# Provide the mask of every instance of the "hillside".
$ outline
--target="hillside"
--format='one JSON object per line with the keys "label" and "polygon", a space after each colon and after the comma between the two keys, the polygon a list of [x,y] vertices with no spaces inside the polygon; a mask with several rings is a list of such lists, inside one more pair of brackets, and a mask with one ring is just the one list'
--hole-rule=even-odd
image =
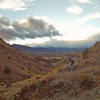
{"label": "hillside", "polygon": [[[23,63],[26,64],[27,61],[30,61],[27,59],[31,58],[33,63],[31,70],[26,66],[24,65],[25,71],[25,75],[31,75],[27,72],[29,71],[32,72],[32,77],[14,82],[9,86],[8,87],[2,86],[0,86],[0,97],[3,99],[0,99],[1,100],[45,100],[100,100],[100,61],[99,63],[100,57],[100,42],[98,42],[92,47],[88,49],[85,49],[84,52],[78,53],[77,54],[73,56],[71,55],[62,57],[62,58],[61,62],[57,63],[56,67],[51,71],[47,69],[51,66],[49,61],[41,57],[33,57],[20,52],[20,51],[12,47],[11,47],[3,41],[2,41],[4,45],[3,45],[0,47],[4,49],[4,46],[7,46],[5,47],[6,49],[5,50],[9,51],[9,53],[11,57],[16,57],[16,54],[18,55],[20,54],[19,58],[16,59],[20,59],[18,63],[17,61],[19,60],[13,60],[19,64],[22,62],[22,57],[25,57]],[[15,68],[12,68],[12,75],[8,74],[7,75],[3,73],[3,75],[5,75],[13,79],[13,75],[15,76],[14,72],[15,73],[17,73],[17,77],[20,78],[23,73],[20,69],[19,67],[14,66]],[[35,64],[39,66],[38,64],[41,60],[42,61],[41,68],[43,67],[42,71],[43,73],[44,73],[44,69],[47,68],[46,72],[49,72],[45,74],[39,74],[42,72],[41,71],[39,71],[37,67],[33,66]],[[70,58],[72,58],[72,56],[75,62],[72,64]],[[7,58],[9,56],[5,56],[5,58],[8,64],[9,64]],[[32,69],[32,68],[36,69],[37,72],[38,70],[38,74]],[[17,53],[15,54],[11,52],[15,52]],[[4,55],[2,51],[3,57]],[[12,54],[15,56],[11,56]],[[71,64],[73,65],[71,66],[69,65]],[[12,62],[13,61],[9,62],[12,63]],[[17,58],[12,58],[15,59]],[[45,61],[45,65],[44,63]]]}
{"label": "hillside", "polygon": [[29,78],[38,74],[38,75],[41,74],[45,74],[50,71],[51,71],[52,67],[53,67],[49,61],[48,60],[38,56],[37,57],[33,57],[29,55],[23,53],[19,50],[12,47],[1,39],[0,40],[0,82],[5,82],[5,83],[18,81],[19,80],[23,80]]}
{"label": "hillside", "polygon": [[62,66],[54,70],[50,73],[47,75],[42,77],[38,80],[34,82],[27,86],[24,86],[19,93],[15,96],[15,100],[51,100],[100,100],[100,64],[99,59],[100,61],[100,55],[99,57],[100,51],[100,42],[99,42],[94,45],[94,46],[89,49],[87,49],[83,52],[76,55],[75,59],[75,63],[70,69],[68,59],[66,59],[62,65]]}

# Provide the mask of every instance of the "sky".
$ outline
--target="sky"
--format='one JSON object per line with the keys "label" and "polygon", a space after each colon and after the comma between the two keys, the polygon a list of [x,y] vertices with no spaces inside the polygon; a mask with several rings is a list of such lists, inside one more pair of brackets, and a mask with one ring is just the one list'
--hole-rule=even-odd
{"label": "sky", "polygon": [[7,41],[8,43],[13,44],[20,44],[30,46],[35,46],[54,47],[87,47],[92,45],[97,41],[99,41],[100,33],[100,27],[99,29],[100,23],[100,0],[0,0],[0,37]]}

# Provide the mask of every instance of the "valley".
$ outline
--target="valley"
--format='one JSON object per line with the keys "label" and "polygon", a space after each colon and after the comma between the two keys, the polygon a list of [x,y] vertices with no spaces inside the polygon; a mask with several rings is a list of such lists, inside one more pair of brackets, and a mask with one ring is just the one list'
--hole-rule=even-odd
{"label": "valley", "polygon": [[5,42],[3,41],[5,40],[0,39],[0,90],[0,100],[99,100],[100,98],[100,61],[99,63],[100,55],[100,42],[97,42],[95,45],[88,49],[86,49],[82,52],[72,53],[61,53],[47,54],[43,54],[33,55],[25,53],[11,46]]}

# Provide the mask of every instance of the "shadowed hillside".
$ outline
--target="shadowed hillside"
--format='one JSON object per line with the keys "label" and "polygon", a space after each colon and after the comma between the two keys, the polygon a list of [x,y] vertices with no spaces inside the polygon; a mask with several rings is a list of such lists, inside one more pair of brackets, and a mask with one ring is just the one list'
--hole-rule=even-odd
{"label": "shadowed hillside", "polygon": [[19,80],[23,80],[29,78],[38,74],[45,74],[50,71],[51,71],[52,67],[53,67],[48,60],[38,56],[39,57],[33,57],[29,55],[23,53],[19,50],[12,47],[1,39],[0,40],[0,82],[5,82],[5,83],[18,81]]}

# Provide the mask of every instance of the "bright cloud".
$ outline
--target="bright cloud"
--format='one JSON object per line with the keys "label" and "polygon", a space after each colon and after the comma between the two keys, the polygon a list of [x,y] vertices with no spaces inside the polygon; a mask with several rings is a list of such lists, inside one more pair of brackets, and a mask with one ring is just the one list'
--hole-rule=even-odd
{"label": "bright cloud", "polygon": [[75,0],[81,3],[91,3],[91,1],[89,0]]}
{"label": "bright cloud", "polygon": [[64,35],[60,36],[57,36],[53,38],[59,40],[71,41],[84,40],[85,40],[89,37],[95,35],[95,34],[100,32],[100,28],[99,30],[95,25],[87,25],[83,26],[77,23],[78,24],[66,23],[56,23],[55,26],[57,30],[59,30],[60,33]]}
{"label": "bright cloud", "polygon": [[66,11],[68,11],[70,13],[78,15],[82,13],[83,9],[80,7],[76,5],[74,6],[72,6],[66,9]]}
{"label": "bright cloud", "polygon": [[30,46],[35,46],[46,42],[50,40],[50,38],[46,37],[42,38],[28,39],[29,38],[22,40],[24,39],[15,38],[17,39],[11,40],[10,39],[10,44],[18,44]]}
{"label": "bright cloud", "polygon": [[79,19],[77,22],[77,23],[82,24],[83,24],[90,20],[96,19],[100,19],[100,14],[98,13],[94,14],[91,14]]}
{"label": "bright cloud", "polygon": [[11,10],[16,11],[23,10],[27,9],[27,5],[34,1],[35,0],[1,0],[0,3],[0,9]]}

